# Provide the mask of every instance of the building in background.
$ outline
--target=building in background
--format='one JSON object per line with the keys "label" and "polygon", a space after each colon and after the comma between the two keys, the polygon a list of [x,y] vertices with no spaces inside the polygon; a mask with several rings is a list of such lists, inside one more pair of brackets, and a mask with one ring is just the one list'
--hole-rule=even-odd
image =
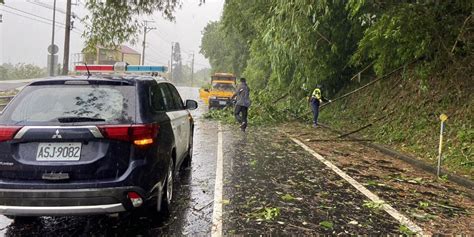
{"label": "building in background", "polygon": [[113,65],[117,62],[125,62],[131,65],[141,65],[141,54],[135,50],[125,45],[121,45],[118,49],[109,49],[99,46],[95,49],[97,50],[93,53],[83,53],[75,54],[73,58],[75,65],[86,63],[92,65],[92,64],[109,65]]}

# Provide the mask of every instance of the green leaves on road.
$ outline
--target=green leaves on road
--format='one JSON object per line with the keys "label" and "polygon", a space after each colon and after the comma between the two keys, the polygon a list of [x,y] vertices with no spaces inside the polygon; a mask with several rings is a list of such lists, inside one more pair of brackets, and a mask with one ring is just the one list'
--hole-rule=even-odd
{"label": "green leaves on road", "polygon": [[333,222],[329,221],[323,221],[319,223],[319,226],[326,230],[328,230],[332,229],[334,225]]}
{"label": "green leaves on road", "polygon": [[384,204],[384,202],[382,201],[377,202],[373,201],[364,201],[364,202],[363,206],[372,210],[375,212],[379,212],[382,208]]}
{"label": "green leaves on road", "polygon": [[280,208],[276,207],[267,207],[260,209],[257,211],[249,214],[250,217],[255,219],[258,221],[267,220],[267,221],[276,219],[279,215],[280,217]]}
{"label": "green leaves on road", "polygon": [[290,194],[286,194],[280,198],[285,201],[292,201],[296,199],[295,197],[294,197]]}

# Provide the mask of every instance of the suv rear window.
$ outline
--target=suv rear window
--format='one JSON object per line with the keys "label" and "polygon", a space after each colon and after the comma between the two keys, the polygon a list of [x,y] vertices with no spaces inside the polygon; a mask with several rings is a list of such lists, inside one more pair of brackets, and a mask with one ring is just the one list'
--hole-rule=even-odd
{"label": "suv rear window", "polygon": [[44,124],[57,124],[61,122],[58,118],[72,118],[76,117],[97,119],[97,121],[114,124],[121,123],[130,123],[135,120],[135,86],[89,85],[45,85],[43,86],[30,86],[25,88],[12,102],[0,118],[0,123],[25,125]]}

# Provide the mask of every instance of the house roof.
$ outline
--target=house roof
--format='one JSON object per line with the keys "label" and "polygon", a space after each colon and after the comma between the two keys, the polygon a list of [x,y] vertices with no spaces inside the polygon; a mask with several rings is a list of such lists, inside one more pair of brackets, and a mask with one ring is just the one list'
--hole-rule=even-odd
{"label": "house roof", "polygon": [[[123,54],[132,54],[139,55],[141,54],[137,51],[125,45],[121,45],[120,48],[120,52]],[[101,49],[112,50],[107,48],[106,48],[102,46],[96,46]],[[83,50],[84,52],[84,49]]]}
{"label": "house roof", "polygon": [[133,49],[125,45],[121,45],[121,53],[126,54],[138,54],[136,55],[140,54],[140,53]]}

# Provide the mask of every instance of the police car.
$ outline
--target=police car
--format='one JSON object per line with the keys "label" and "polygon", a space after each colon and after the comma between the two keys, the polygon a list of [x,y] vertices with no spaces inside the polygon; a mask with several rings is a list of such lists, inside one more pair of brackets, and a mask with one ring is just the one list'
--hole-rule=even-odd
{"label": "police car", "polygon": [[175,174],[181,166],[185,167],[191,164],[193,145],[193,119],[189,111],[197,108],[197,102],[192,100],[183,101],[174,85],[162,78],[132,74],[130,72],[145,72],[159,69],[148,66],[125,66],[120,73],[115,73],[118,66],[108,65],[91,65],[89,66],[76,66],[77,71],[87,71],[88,75],[59,77],[35,81],[25,87],[7,106],[0,115],[0,213],[11,217],[20,216],[46,216],[108,214],[144,209],[147,212],[168,214],[173,197],[173,182]]}

